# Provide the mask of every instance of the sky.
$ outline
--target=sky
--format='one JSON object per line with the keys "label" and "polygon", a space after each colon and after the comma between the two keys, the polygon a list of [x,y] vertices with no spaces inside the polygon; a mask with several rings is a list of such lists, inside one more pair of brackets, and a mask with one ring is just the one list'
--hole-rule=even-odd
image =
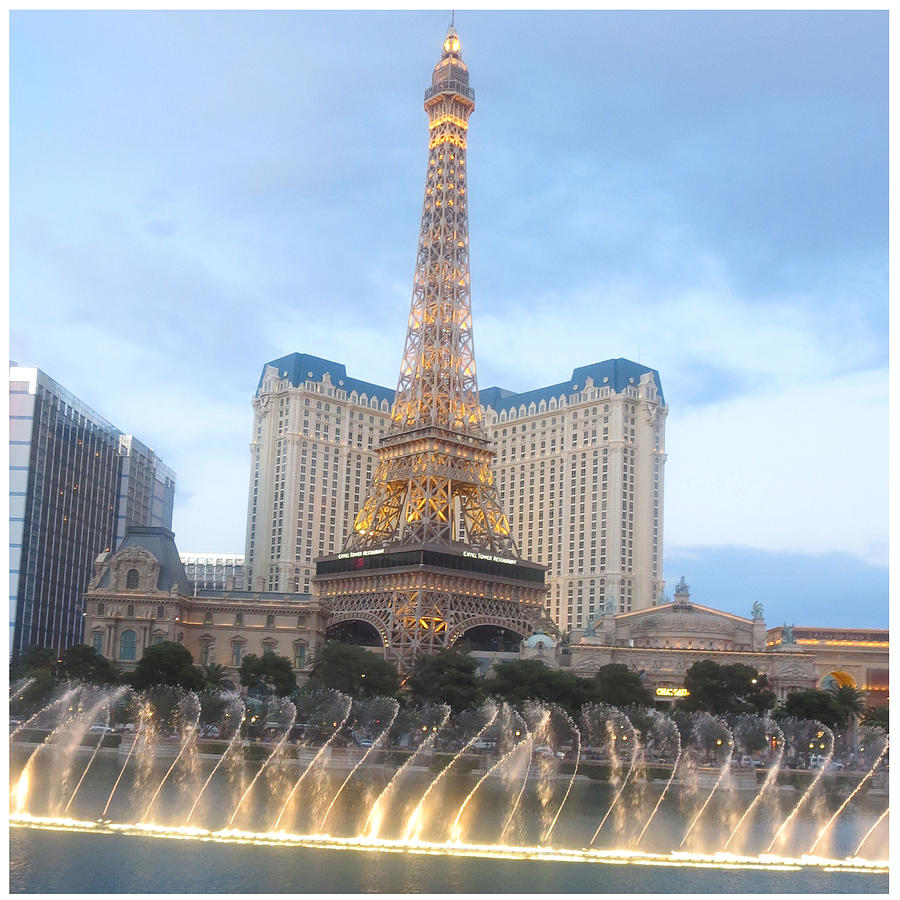
{"label": "sky", "polygon": [[[476,97],[468,148],[471,278],[479,384],[523,391],[567,380],[573,368],[620,355],[658,369],[667,403],[664,567],[669,591],[684,574],[695,602],[745,615],[758,598],[770,624],[888,627],[888,12],[458,12],[455,19]],[[296,350],[345,363],[351,377],[395,387],[405,336],[425,175],[428,124],[421,102],[448,23],[447,12],[15,12],[10,13],[10,360],[39,367],[114,424],[150,445],[178,475],[173,529],[181,551],[244,551],[252,396],[265,362]]]}

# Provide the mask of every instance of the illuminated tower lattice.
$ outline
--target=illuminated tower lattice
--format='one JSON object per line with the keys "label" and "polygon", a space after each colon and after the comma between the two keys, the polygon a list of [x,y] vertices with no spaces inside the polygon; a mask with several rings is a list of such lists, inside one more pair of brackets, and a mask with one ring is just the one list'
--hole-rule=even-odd
{"label": "illuminated tower lattice", "polygon": [[377,628],[389,656],[404,661],[413,655],[452,644],[466,631],[478,625],[497,625],[527,636],[543,615],[546,591],[544,568],[520,559],[494,487],[491,465],[494,455],[483,429],[478,397],[470,297],[466,168],[467,123],[475,104],[457,33],[451,25],[424,101],[429,120],[429,156],[410,316],[391,424],[378,450],[380,461],[343,553],[318,560],[315,584],[332,609],[331,624],[362,619]]}

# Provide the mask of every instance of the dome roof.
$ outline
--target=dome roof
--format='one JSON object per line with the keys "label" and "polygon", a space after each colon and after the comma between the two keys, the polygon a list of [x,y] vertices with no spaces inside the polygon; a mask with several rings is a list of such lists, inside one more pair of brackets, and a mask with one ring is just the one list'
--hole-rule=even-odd
{"label": "dome roof", "polygon": [[536,649],[551,649],[556,647],[556,639],[540,630],[538,630],[524,641],[524,645],[529,648]]}

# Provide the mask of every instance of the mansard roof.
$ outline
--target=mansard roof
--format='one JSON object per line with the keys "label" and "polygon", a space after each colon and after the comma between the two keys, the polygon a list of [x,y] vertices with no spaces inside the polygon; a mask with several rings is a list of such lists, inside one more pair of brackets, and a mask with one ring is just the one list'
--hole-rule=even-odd
{"label": "mansard roof", "polygon": [[610,386],[616,393],[621,393],[629,386],[636,386],[643,375],[651,373],[660,396],[660,403],[665,403],[659,374],[656,370],[623,358],[616,358],[573,369],[571,380],[557,384],[521,393],[517,393],[498,387],[485,388],[479,391],[480,402],[498,412],[511,409],[524,404],[526,407],[532,402],[539,404],[542,400],[548,402],[553,398],[569,395],[583,389],[587,378],[592,378],[596,387]]}
{"label": "mansard roof", "polygon": [[137,526],[131,525],[126,528],[125,535],[121,543],[107,559],[107,564],[97,585],[98,590],[108,587],[110,582],[110,570],[109,563],[121,552],[129,548],[139,548],[148,552],[158,561],[160,568],[156,587],[158,591],[169,592],[175,585],[179,592],[186,595],[192,593],[192,587],[187,577],[174,540],[174,533],[162,527]]}
{"label": "mansard roof", "polygon": [[309,380],[320,382],[327,372],[335,387],[346,391],[348,395],[353,391],[393,403],[395,390],[349,377],[344,364],[327,360],[307,354],[293,353],[267,363],[263,368],[256,393],[261,390],[267,367],[272,366],[279,370],[281,378],[289,378],[292,386],[299,387]]}

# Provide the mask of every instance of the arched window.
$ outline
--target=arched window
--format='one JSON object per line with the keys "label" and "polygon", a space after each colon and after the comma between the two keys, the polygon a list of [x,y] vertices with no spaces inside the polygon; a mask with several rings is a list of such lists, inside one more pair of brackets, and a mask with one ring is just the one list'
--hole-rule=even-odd
{"label": "arched window", "polygon": [[243,625],[243,614],[239,612],[235,616],[235,625],[239,626]]}
{"label": "arched window", "polygon": [[100,616],[104,615],[105,607],[104,603],[102,602],[101,602],[97,604],[97,615]]}
{"label": "arched window", "polygon": [[102,655],[103,649],[103,634],[100,630],[92,632],[92,645],[95,652]]}
{"label": "arched window", "polygon": [[126,615],[129,617],[133,617],[135,614],[135,608],[133,604],[128,604],[126,611]]}
{"label": "arched window", "polygon": [[275,622],[275,618],[273,614],[269,614],[266,618],[266,627],[270,627],[274,626]]}
{"label": "arched window", "polygon": [[206,611],[204,618],[204,625],[212,625],[213,621],[212,611]]}
{"label": "arched window", "polygon": [[122,632],[120,639],[120,653],[119,655],[121,660],[134,660],[136,657],[136,634],[132,629],[128,629]]}
{"label": "arched window", "polygon": [[126,589],[137,589],[139,585],[139,574],[137,569],[131,569],[127,572],[126,581]]}

